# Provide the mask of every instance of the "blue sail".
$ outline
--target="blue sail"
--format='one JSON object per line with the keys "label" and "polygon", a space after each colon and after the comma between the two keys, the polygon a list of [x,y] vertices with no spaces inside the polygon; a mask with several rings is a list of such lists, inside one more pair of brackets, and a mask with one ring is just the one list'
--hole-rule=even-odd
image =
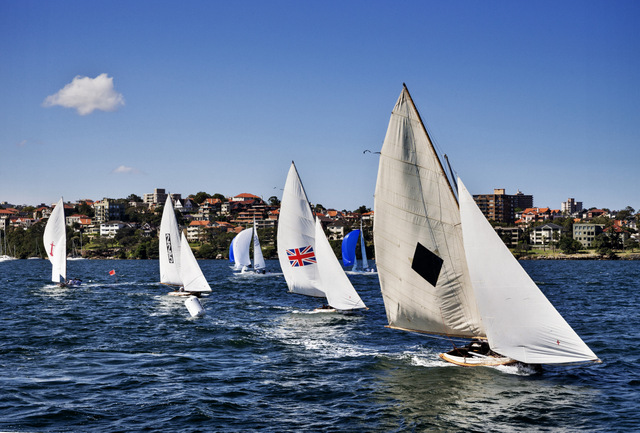
{"label": "blue sail", "polygon": [[347,234],[344,238],[342,244],[342,257],[344,266],[352,266],[356,264],[356,246],[357,246],[360,233],[360,230],[354,230]]}
{"label": "blue sail", "polygon": [[230,245],[229,252],[229,258],[230,262],[235,263],[235,260],[233,248],[233,240]]}

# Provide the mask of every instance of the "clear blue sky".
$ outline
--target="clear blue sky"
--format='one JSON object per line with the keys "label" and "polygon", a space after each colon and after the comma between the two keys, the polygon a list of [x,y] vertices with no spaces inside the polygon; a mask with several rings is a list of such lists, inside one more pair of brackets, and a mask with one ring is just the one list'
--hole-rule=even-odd
{"label": "clear blue sky", "polygon": [[115,198],[144,194],[160,187],[184,195],[201,191],[231,195],[248,192],[267,198],[280,195],[291,159],[295,161],[311,202],[339,209],[354,209],[363,204],[372,208],[378,157],[363,150],[379,151],[393,106],[405,81],[437,145],[446,153],[472,194],[488,193],[499,187],[534,195],[534,205],[556,208],[570,196],[588,206],[640,209],[640,2],[636,1],[262,1],[0,1],[0,200],[16,204],[54,203],[61,195],[65,200]]}

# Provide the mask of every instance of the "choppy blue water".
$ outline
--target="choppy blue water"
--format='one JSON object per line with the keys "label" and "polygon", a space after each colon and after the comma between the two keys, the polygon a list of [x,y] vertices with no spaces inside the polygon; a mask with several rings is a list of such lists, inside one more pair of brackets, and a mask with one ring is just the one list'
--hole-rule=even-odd
{"label": "choppy blue water", "polygon": [[[522,263],[533,279],[603,363],[598,365],[544,368],[542,373],[511,367],[469,369],[448,365],[436,356],[451,345],[445,341],[385,328],[386,319],[377,277],[368,275],[349,276],[370,310],[358,315],[310,314],[319,301],[287,293],[283,275],[235,277],[224,261],[200,261],[214,294],[201,300],[207,315],[191,319],[181,299],[166,296],[166,288],[159,286],[157,261],[69,261],[69,277],[80,277],[86,282],[81,288],[59,288],[48,282],[50,264],[43,260],[19,260],[0,264],[0,430],[5,431],[250,431],[507,431],[628,431],[640,428],[640,337],[639,298],[640,262],[582,261],[531,261]],[[279,269],[277,262],[268,262],[273,270]],[[117,271],[117,282],[107,271]]]}

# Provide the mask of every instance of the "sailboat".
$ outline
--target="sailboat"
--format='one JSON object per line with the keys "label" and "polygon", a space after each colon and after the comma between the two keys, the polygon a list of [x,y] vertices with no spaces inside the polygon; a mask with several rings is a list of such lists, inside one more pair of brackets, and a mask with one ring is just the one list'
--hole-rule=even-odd
{"label": "sailboat", "polygon": [[259,240],[254,216],[253,228],[248,228],[243,230],[235,236],[231,243],[229,257],[230,261],[234,263],[233,269],[242,271],[242,273],[247,273],[252,264],[250,256],[250,247],[253,243],[253,253],[254,257],[253,264],[253,272],[263,274],[267,271]]}
{"label": "sailboat", "polygon": [[374,236],[378,271],[389,327],[398,329],[472,340],[469,345],[439,355],[446,361],[462,366],[501,365],[519,362],[527,364],[569,364],[600,361],[552,305],[503,243],[477,206],[462,182],[458,179],[458,198],[405,85],[393,110],[381,153],[374,202]]}
{"label": "sailboat", "polygon": [[82,246],[82,235],[80,235],[80,252],[79,254],[75,243],[75,238],[72,239],[72,252],[71,256],[66,259],[69,260],[84,260]]}
{"label": "sailboat", "polygon": [[343,265],[346,267],[352,267],[352,272],[355,272],[357,269],[356,248],[358,244],[358,240],[360,236],[360,230],[353,230],[344,237],[341,246]]}
{"label": "sailboat", "polygon": [[358,243],[358,238],[360,241],[360,245],[362,261],[362,272],[373,275],[377,273],[373,269],[369,267],[366,251],[364,236],[364,232],[362,228],[362,221],[360,221],[360,229],[354,230],[347,234],[343,240],[342,245],[342,251],[343,265],[346,267],[352,266],[351,272],[357,272],[357,267],[358,265],[356,257],[356,250]]}
{"label": "sailboat", "polygon": [[52,274],[51,281],[57,283],[61,286],[75,286],[80,285],[81,281],[77,279],[67,280],[66,263],[67,259],[66,254],[66,226],[63,199],[60,198],[49,218],[45,227],[43,238],[43,243],[48,258],[52,265]]}
{"label": "sailboat", "polygon": [[367,308],[353,287],[337,259],[327,239],[319,219],[314,219],[305,191],[293,161],[289,170],[282,197],[277,235],[277,247],[280,264],[288,286],[289,292],[314,297],[327,299],[330,308],[316,310],[319,311],[344,311]]}
{"label": "sailboat", "polygon": [[179,289],[168,294],[174,296],[180,296],[199,295],[204,292],[211,292],[211,289],[199,266],[184,234],[180,233],[170,195],[168,195],[162,215],[159,237],[159,254],[160,276],[161,283],[179,287]]}
{"label": "sailboat", "polygon": [[[10,252],[8,247],[7,240],[6,232],[7,231],[3,230],[0,233],[0,262],[15,260],[16,260],[16,257],[12,256],[13,255],[7,254]],[[4,234],[4,238],[3,238],[2,234]],[[3,239],[4,239],[4,243],[3,244]],[[4,249],[3,247],[4,244]],[[15,251],[14,254],[15,256]]]}

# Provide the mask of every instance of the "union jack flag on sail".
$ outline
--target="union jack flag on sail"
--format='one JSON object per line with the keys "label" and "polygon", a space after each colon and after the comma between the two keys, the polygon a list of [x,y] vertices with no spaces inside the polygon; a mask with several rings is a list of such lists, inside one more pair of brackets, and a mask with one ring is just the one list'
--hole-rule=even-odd
{"label": "union jack flag on sail", "polygon": [[286,253],[292,267],[297,267],[316,264],[316,259],[314,251],[312,246],[300,247],[302,248],[287,249]]}

